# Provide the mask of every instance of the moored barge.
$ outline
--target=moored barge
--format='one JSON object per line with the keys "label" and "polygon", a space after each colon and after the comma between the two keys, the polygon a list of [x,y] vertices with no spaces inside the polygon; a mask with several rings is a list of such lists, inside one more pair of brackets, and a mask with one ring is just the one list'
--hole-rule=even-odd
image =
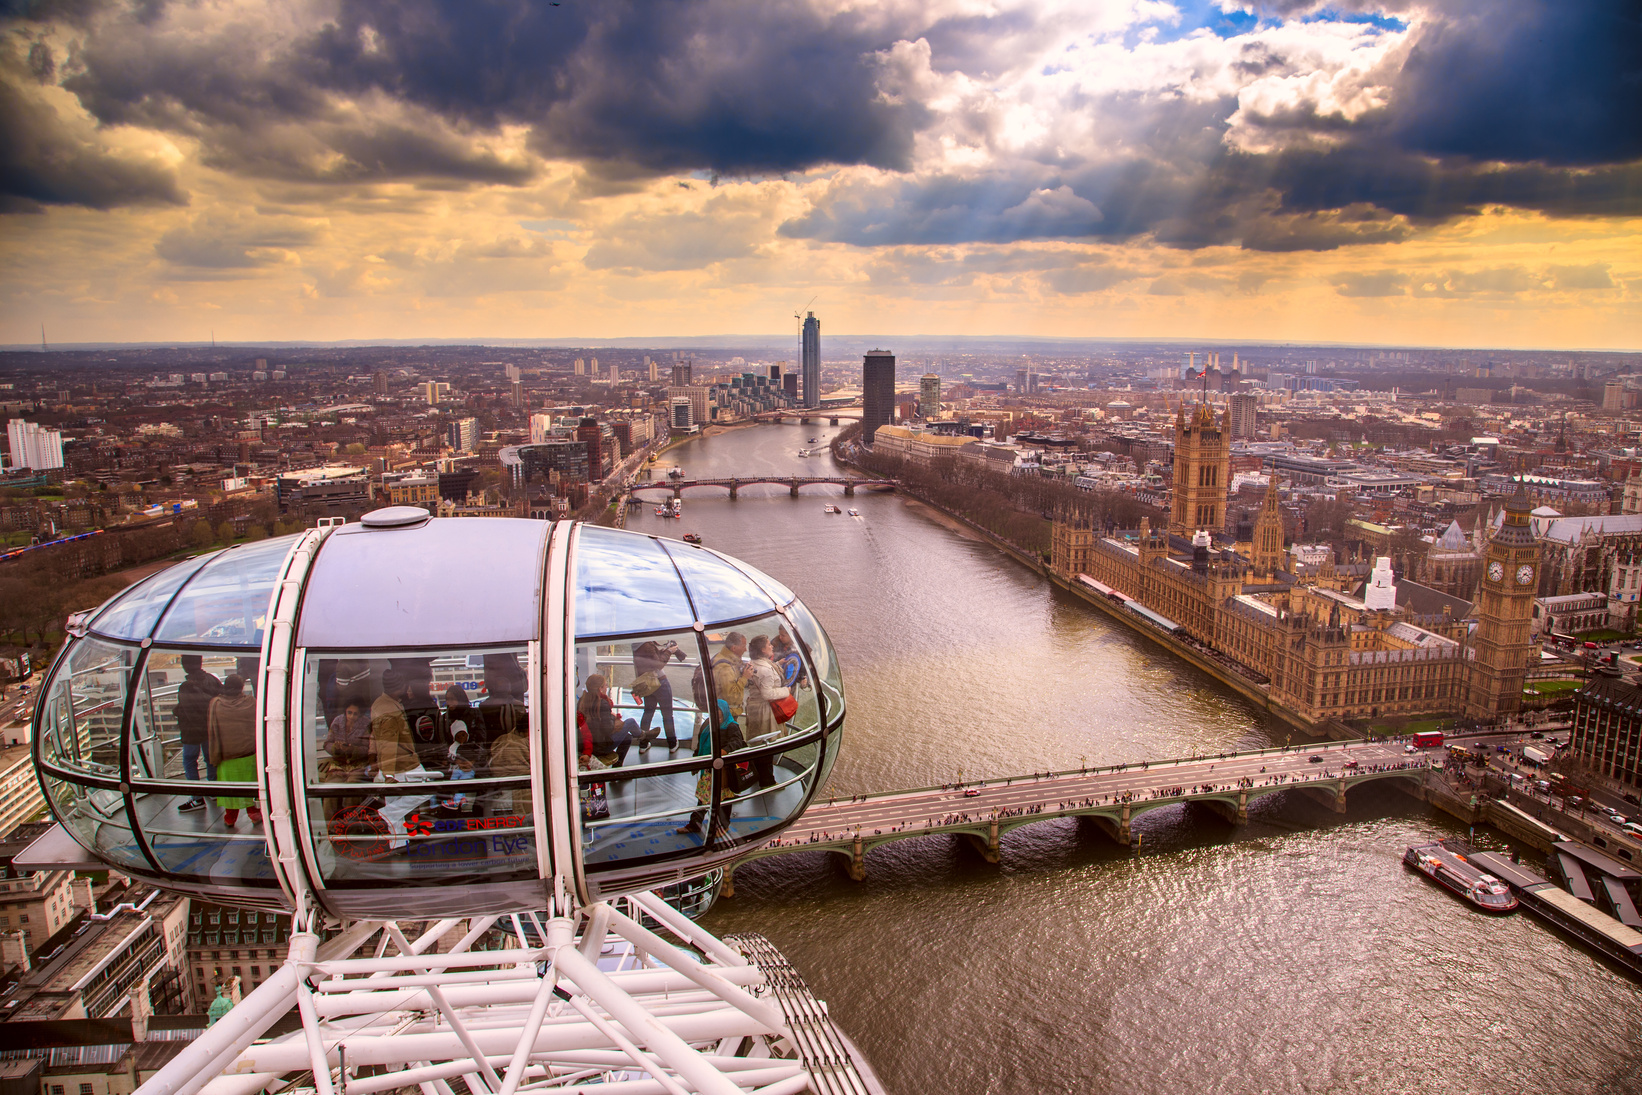
{"label": "moored barge", "polygon": [[1434,843],[1408,847],[1403,858],[1405,865],[1422,874],[1480,910],[1493,914],[1506,914],[1516,910],[1518,902],[1507,883],[1470,861],[1468,848],[1463,851],[1439,841]]}

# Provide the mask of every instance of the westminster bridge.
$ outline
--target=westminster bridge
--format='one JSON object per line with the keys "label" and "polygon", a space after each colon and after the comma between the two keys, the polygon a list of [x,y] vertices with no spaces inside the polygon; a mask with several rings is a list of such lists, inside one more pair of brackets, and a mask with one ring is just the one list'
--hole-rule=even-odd
{"label": "westminster bridge", "polygon": [[[1272,794],[1301,794],[1344,814],[1348,789],[1368,781],[1405,780],[1412,791],[1434,764],[1434,753],[1406,753],[1402,744],[1388,741],[1349,741],[1024,775],[814,802],[780,838],[751,852],[739,862],[796,852],[823,851],[842,857],[851,879],[865,879],[867,851],[900,840],[944,834],[962,836],[988,862],[999,863],[1001,838],[1013,829],[1058,818],[1086,817],[1122,846],[1131,844],[1133,820],[1148,812],[1187,803],[1201,804],[1236,824],[1247,823],[1249,803]],[[727,868],[722,893],[733,897],[733,872]]]}

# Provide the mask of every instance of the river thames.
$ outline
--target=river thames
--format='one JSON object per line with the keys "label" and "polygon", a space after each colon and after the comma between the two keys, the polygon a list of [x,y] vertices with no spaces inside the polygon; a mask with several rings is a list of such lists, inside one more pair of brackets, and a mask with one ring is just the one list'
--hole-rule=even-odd
{"label": "river thames", "polygon": [[[736,872],[736,898],[721,899],[704,921],[714,932],[761,931],[787,954],[873,1064],[890,1095],[1228,1092],[1642,1092],[1642,989],[1524,915],[1486,919],[1400,865],[1407,844],[1465,830],[1399,792],[1374,785],[1356,790],[1343,817],[1296,794],[1259,799],[1243,828],[1192,806],[1159,810],[1137,820],[1143,850],[1119,849],[1091,823],[1048,821],[1005,836],[1000,867],[986,864],[954,836],[902,841],[869,853],[866,882],[854,883],[822,852],[755,861]],[[901,495],[809,487],[795,500],[784,487],[742,487],[738,501],[706,488],[686,493],[683,520],[656,519],[648,506],[630,511],[629,528],[674,537],[690,531],[789,584],[820,618],[838,648],[849,706],[843,750],[826,791],[839,796],[952,781],[1282,744],[1288,732],[1226,689]],[[825,425],[756,426],[690,442],[661,457],[690,476],[842,474],[829,457],[799,458],[796,451],[839,431]],[[827,501],[860,511],[860,518],[823,513]],[[1503,836],[1478,832],[1478,846],[1506,848]]]}

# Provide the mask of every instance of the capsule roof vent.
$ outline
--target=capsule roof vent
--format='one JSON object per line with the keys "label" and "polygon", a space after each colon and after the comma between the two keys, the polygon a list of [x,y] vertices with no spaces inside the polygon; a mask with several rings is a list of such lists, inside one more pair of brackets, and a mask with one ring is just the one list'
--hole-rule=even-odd
{"label": "capsule roof vent", "polygon": [[366,513],[361,519],[361,524],[367,529],[400,529],[417,527],[429,521],[431,517],[426,510],[412,506],[391,506]]}

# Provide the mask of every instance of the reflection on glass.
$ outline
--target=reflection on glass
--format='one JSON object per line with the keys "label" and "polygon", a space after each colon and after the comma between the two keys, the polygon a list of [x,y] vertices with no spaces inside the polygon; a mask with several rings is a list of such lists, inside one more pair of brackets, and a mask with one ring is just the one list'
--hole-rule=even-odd
{"label": "reflection on glass", "polygon": [[744,773],[740,779],[741,791],[729,801],[729,836],[736,841],[749,840],[785,822],[798,813],[819,776],[817,761],[821,756],[821,742],[811,741],[773,756],[755,757],[736,767],[757,777],[749,780]]}
{"label": "reflection on glass", "polygon": [[213,553],[179,563],[154,575],[120,594],[91,621],[89,628],[94,632],[116,638],[139,640],[149,636],[160,616],[179,588],[217,553]]}
{"label": "reflection on glass", "polygon": [[828,720],[833,723],[844,714],[844,704],[841,675],[836,653],[828,637],[813,615],[801,602],[794,602],[789,609],[789,614],[814,663],[820,687],[825,694]]}
{"label": "reflection on glass", "polygon": [[572,684],[577,698],[578,730],[582,738],[581,767],[587,769],[591,757],[597,767],[627,767],[678,760],[690,755],[702,717],[697,692],[704,687],[699,641],[693,630],[635,637],[617,642],[579,643],[575,650]]}
{"label": "reflection on glass", "polygon": [[107,861],[144,870],[151,868],[138,846],[125,811],[124,796],[113,790],[75,785],[48,777],[46,782],[56,809],[56,815],[83,845]]}
{"label": "reflection on glass", "polygon": [[700,618],[707,623],[739,619],[770,611],[775,606],[773,600],[744,574],[722,558],[706,548],[674,543],[668,543],[667,548],[685,581]]}
{"label": "reflection on glass", "polygon": [[238,674],[251,686],[256,676],[245,677],[246,668],[236,656],[218,651],[191,653],[152,649],[143,667],[142,687],[133,710],[131,729],[131,776],[133,780],[212,781],[218,778],[208,747],[210,705],[223,691],[226,678]]}
{"label": "reflection on glass", "polygon": [[305,724],[303,760],[308,788],[308,813],[322,875],[330,885],[364,885],[383,881],[494,882],[536,874],[525,648],[497,647],[390,654],[359,651],[307,656],[304,669]]}
{"label": "reflection on glass", "polygon": [[600,778],[600,770],[583,771],[580,776],[582,807],[583,860],[590,866],[633,859],[693,853],[702,847],[702,837],[689,831],[693,816],[706,813],[697,798],[698,779],[710,782],[711,772],[704,758],[694,770],[650,774],[633,778]]}
{"label": "reflection on glass", "polygon": [[276,885],[262,824],[237,814],[234,825],[228,825],[226,801],[241,804],[233,809],[244,811],[257,802],[255,786],[231,787],[219,784],[201,786],[220,793],[199,799],[186,793],[134,792],[139,825],[156,859],[165,870],[224,885]]}
{"label": "reflection on glass", "polygon": [[618,634],[673,627],[696,618],[672,563],[656,539],[588,525],[580,530],[576,551],[576,631],[578,635]]}
{"label": "reflection on glass", "polygon": [[50,759],[67,767],[118,779],[120,739],[129,672],[137,650],[92,639],[79,641],[71,652],[52,692],[55,733],[50,744]]}
{"label": "reflection on glass", "polygon": [[795,600],[795,594],[787,587],[760,570],[739,559],[732,559],[722,553],[706,549],[745,574],[754,581],[779,605],[786,605]]}
{"label": "reflection on glass", "polygon": [[155,637],[163,642],[194,642],[223,646],[260,647],[272,585],[296,537],[285,536],[223,551],[208,562],[179,593],[163,617]]}

